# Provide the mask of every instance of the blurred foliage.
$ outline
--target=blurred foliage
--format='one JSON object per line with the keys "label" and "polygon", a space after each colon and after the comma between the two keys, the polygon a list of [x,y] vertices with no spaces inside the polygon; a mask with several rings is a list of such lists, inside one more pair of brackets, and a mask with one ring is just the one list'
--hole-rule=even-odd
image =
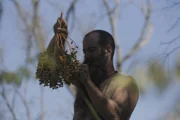
{"label": "blurred foliage", "polygon": [[152,81],[157,88],[161,91],[166,88],[169,83],[168,80],[169,82],[168,78],[168,74],[160,61],[155,60],[148,65],[150,67],[148,68],[150,80],[152,80]]}
{"label": "blurred foliage", "polygon": [[[164,92],[170,82],[171,82],[169,76],[167,75],[171,74],[166,72],[166,68],[162,65],[161,61],[160,61],[155,60],[143,66],[135,68],[134,73],[134,75],[138,83],[138,84],[141,94],[145,94],[147,90],[151,89],[153,86],[154,85],[160,92]],[[2,84],[4,82],[8,84],[15,84],[18,88],[21,84],[22,80],[27,80],[31,78],[31,76],[32,78],[30,69],[27,65],[21,66],[20,66],[14,71],[2,70],[1,61],[3,57],[1,54],[3,53],[1,49],[0,48],[0,84]],[[174,108],[175,108],[170,116],[171,118],[167,119],[170,120],[174,120],[178,119],[179,116],[180,118],[180,112],[179,114],[180,108],[180,104],[176,104]],[[177,78],[180,80],[180,56],[177,60],[175,67],[175,70]],[[29,57],[29,59],[27,59],[27,63],[32,64],[33,64],[37,61],[38,55],[37,56],[33,58]],[[1,21],[1,20],[3,12],[3,0],[0,0],[0,23]],[[33,0],[33,3],[36,3],[36,0]],[[175,115],[176,117],[176,118],[174,117]],[[175,71],[170,71],[173,72]],[[1,113],[0,116],[1,118]]]}
{"label": "blurred foliage", "polygon": [[[169,84],[174,80],[176,80],[175,78],[177,77],[179,81],[180,77],[180,57],[175,59],[177,60],[177,61],[174,68],[172,68],[174,69],[169,71],[161,61],[156,59],[152,60],[153,61],[149,63],[144,65],[139,65],[139,66],[135,68],[134,73],[134,75],[133,75],[138,83],[138,86],[141,94],[147,93],[146,92],[154,87],[156,88],[159,93],[164,93]],[[176,73],[176,76],[174,76],[174,73]]]}
{"label": "blurred foliage", "polygon": [[178,79],[180,80],[180,57],[178,57],[176,64],[175,68],[176,66],[176,74]]}
{"label": "blurred foliage", "polygon": [[14,84],[18,86],[20,86],[22,81],[22,80],[27,79],[29,79],[31,77],[31,73],[29,69],[25,66],[20,66],[15,72],[2,70],[0,73],[0,84],[5,83],[10,84]]}
{"label": "blurred foliage", "polygon": [[134,71],[134,75],[133,75],[135,78],[138,84],[139,90],[141,95],[146,93],[146,91],[152,87],[152,84],[150,80],[149,73],[148,75],[148,70],[146,65],[143,65],[139,67],[136,67]]}

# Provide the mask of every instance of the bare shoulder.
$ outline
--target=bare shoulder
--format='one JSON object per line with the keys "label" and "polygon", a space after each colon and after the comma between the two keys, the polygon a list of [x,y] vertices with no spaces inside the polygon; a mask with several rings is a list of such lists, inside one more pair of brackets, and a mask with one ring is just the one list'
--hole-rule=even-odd
{"label": "bare shoulder", "polygon": [[138,86],[135,79],[131,76],[127,76],[128,78],[128,84],[127,89],[131,90],[130,91],[139,93]]}
{"label": "bare shoulder", "polygon": [[120,74],[119,73],[119,77],[116,78],[115,82],[116,86],[116,90],[114,91],[126,90],[129,94],[134,95],[139,95],[139,92],[137,83],[135,79],[131,76]]}
{"label": "bare shoulder", "polygon": [[131,113],[135,107],[138,101],[139,97],[139,92],[138,87],[136,81],[133,77],[126,75],[121,75],[123,74],[119,75],[119,77],[117,77],[115,81],[116,85],[117,85],[115,90],[114,91],[112,98],[117,104],[125,109],[128,108],[127,111],[129,111]]}
{"label": "bare shoulder", "polygon": [[114,77],[114,80],[112,80],[112,84],[115,84],[116,86],[116,88],[122,88],[133,89],[138,92],[138,87],[135,79],[131,76],[126,75],[119,73]]}

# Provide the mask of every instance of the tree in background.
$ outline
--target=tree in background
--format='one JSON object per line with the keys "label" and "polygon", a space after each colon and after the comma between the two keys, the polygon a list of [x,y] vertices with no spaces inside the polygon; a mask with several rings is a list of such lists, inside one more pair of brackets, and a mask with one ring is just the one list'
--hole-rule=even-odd
{"label": "tree in background", "polygon": [[[0,46],[0,62],[1,60],[0,69],[0,83],[1,87],[0,91],[1,97],[8,109],[10,114],[12,115],[13,120],[16,120],[20,118],[14,110],[17,96],[21,101],[25,108],[27,120],[34,120],[34,117],[32,117],[30,106],[27,93],[28,84],[30,80],[34,80],[34,72],[38,58],[39,53],[45,50],[46,44],[50,39],[48,31],[52,31],[52,25],[53,24],[49,25],[48,21],[45,21],[42,15],[47,15],[43,13],[41,7],[45,4],[47,4],[60,13],[64,10],[65,19],[68,23],[69,27],[70,37],[74,34],[80,34],[81,38],[87,32],[93,29],[98,25],[100,20],[104,19],[108,19],[108,24],[110,31],[114,37],[116,45],[115,65],[118,70],[123,72],[123,66],[125,62],[129,60],[141,49],[143,49],[150,39],[153,32],[153,26],[151,22],[152,6],[151,2],[149,1],[139,5],[139,4],[131,0],[127,1],[113,0],[114,1],[106,0],[95,1],[100,6],[99,11],[93,11],[90,7],[82,5],[85,1],[77,0],[73,0],[55,1],[47,0],[43,1],[37,0],[29,0],[28,3],[29,8],[24,7],[26,3],[22,1],[15,0],[11,0],[7,1],[0,0],[0,21],[4,14],[5,4],[11,4],[15,9],[17,14],[16,16],[20,25],[18,26],[21,33],[22,31],[23,38],[21,41],[23,41],[21,45],[25,46],[23,50],[25,53],[25,62],[17,66],[17,69],[13,71],[9,70],[7,66],[5,66],[4,60],[5,56],[3,50],[2,43]],[[166,89],[171,82],[171,78],[174,79],[174,75],[178,76],[180,73],[180,62],[177,61],[176,69],[168,71],[164,66],[164,60],[162,63],[162,59],[151,59],[147,64],[143,65],[135,64],[136,61],[131,61],[129,71],[133,71],[133,75],[138,81],[141,95],[147,94],[145,93],[154,86],[155,86],[160,93],[164,93]],[[140,11],[143,17],[142,29],[138,38],[135,43],[129,51],[123,56],[118,34],[119,33],[118,26],[118,20],[120,19],[123,9],[129,5],[133,5],[137,7]],[[40,86],[41,95],[40,100],[41,106],[41,112],[36,115],[35,119],[39,119],[44,120],[45,116],[44,107],[45,107],[44,100],[44,88]],[[89,16],[94,19],[92,20],[81,19],[83,14],[78,11],[81,10],[80,5],[93,12],[88,13],[88,17]],[[8,99],[7,95],[13,90],[13,99]],[[163,54],[163,60],[168,57],[169,54],[165,53],[167,54]],[[20,92],[20,86],[24,88],[24,93]],[[74,93],[74,89],[69,88],[70,92]],[[54,21],[58,18],[52,18]],[[13,39],[15,40],[20,43],[19,40]],[[76,37],[71,39],[77,39]],[[51,26],[49,28],[46,26]]]}

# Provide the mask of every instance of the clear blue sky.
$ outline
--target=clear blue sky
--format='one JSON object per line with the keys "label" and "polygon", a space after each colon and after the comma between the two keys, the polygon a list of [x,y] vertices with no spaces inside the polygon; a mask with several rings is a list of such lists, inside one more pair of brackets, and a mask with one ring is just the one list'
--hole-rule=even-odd
{"label": "clear blue sky", "polygon": [[[8,70],[16,70],[16,68],[24,63],[25,54],[24,50],[25,46],[25,37],[22,33],[24,28],[17,16],[17,13],[12,3],[8,0],[4,2],[4,12],[3,14],[0,32],[0,46],[4,51],[5,64]],[[167,108],[171,107],[175,100],[179,90],[179,83],[173,83],[169,88],[166,93],[160,97],[156,94],[156,90],[149,91],[145,96],[141,96],[136,108],[131,118],[133,120],[155,120],[159,116],[164,113]],[[162,46],[160,46],[160,41],[167,41],[173,38],[177,32],[167,33],[167,29],[171,26],[171,21],[165,20],[166,16],[162,12],[158,10],[166,4],[161,0],[157,1],[153,0],[153,6],[155,11],[152,16],[152,23],[154,26],[154,30],[152,38],[145,48],[144,48],[136,54],[136,59],[143,62],[149,57],[157,55],[162,52]],[[138,8],[137,8],[132,5],[130,5],[123,10],[118,21],[117,28],[118,39],[124,55],[126,54],[139,37],[141,28],[143,24],[143,20],[142,13],[140,13]],[[44,96],[45,100],[45,104],[46,120],[71,120],[73,113],[73,98],[67,90],[63,88],[56,90],[52,90],[46,87]],[[88,15],[93,12],[101,13],[105,13],[104,9],[98,6],[100,2],[93,0],[90,1],[86,0],[78,3],[77,8],[77,19],[81,21],[82,26],[88,24],[91,20],[94,21],[97,17]],[[55,22],[61,11],[51,6],[47,2],[41,1],[40,10],[40,15],[43,19],[42,22],[47,34],[48,40],[47,45],[53,35],[52,27]],[[37,81],[32,80],[29,84],[28,89],[28,95],[31,111],[34,118],[40,111],[40,89]],[[19,120],[26,120],[26,116],[24,108],[22,104],[17,99],[17,103],[15,108],[19,118],[22,118]],[[109,22],[106,16],[105,18],[101,19],[95,29],[102,29],[106,30],[110,32]],[[77,43],[81,49],[82,32],[76,26],[76,29],[71,36]],[[31,8],[30,2],[20,1],[28,12]],[[67,8],[69,0],[63,0],[61,6],[65,9]],[[125,72],[130,62],[132,62],[133,58],[126,62],[123,68]],[[13,94],[9,94],[9,98],[10,100]],[[173,64],[173,58],[170,63]],[[7,115],[7,119],[8,118],[11,117]],[[20,89],[23,91],[23,88]],[[171,46],[174,47],[175,45]]]}

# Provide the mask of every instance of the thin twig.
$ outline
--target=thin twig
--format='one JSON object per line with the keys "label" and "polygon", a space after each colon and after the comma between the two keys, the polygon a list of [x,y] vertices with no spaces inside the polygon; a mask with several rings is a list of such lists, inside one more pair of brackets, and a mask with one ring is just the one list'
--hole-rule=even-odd
{"label": "thin twig", "polygon": [[26,14],[23,9],[19,2],[16,0],[12,0],[12,1],[14,4],[20,17],[25,25],[28,31],[27,35],[28,33],[28,37],[27,44],[28,44],[27,51],[27,56],[25,62],[26,60],[27,64],[30,56],[30,54],[32,43],[31,39],[32,37],[32,27],[30,23],[28,21],[27,17],[25,16]]}
{"label": "thin twig", "polygon": [[26,15],[22,7],[17,0],[11,0],[14,4],[20,17],[26,26],[29,31],[31,31],[31,29],[32,29],[30,24],[27,19],[25,15]]}
{"label": "thin twig", "polygon": [[114,38],[115,42],[115,44],[117,51],[117,64],[118,62],[117,67],[119,71],[121,71],[120,60],[121,62],[121,57],[120,54],[121,56],[120,52],[121,52],[119,43],[118,42],[116,32],[116,21],[118,17],[118,12],[120,1],[121,0],[115,0],[115,8],[112,10],[111,10],[109,5],[107,1],[108,0],[103,0],[105,6],[108,14],[108,17],[110,22],[112,34]]}
{"label": "thin twig", "polygon": [[33,27],[34,27],[32,32],[34,33],[34,36],[37,42],[37,44],[41,52],[43,52],[45,49],[45,38],[47,37],[45,37],[43,29],[40,23],[40,21],[38,13],[39,4],[39,0],[32,0],[34,13],[33,20],[32,19],[33,23]]}
{"label": "thin twig", "polygon": [[69,9],[68,7],[67,13],[65,19],[68,23],[70,16],[71,12],[72,14],[74,18],[74,19],[72,19],[71,27],[70,30],[72,30],[68,32],[71,33],[73,30],[75,24],[75,6],[78,1],[79,0],[73,0],[72,3],[71,2]]}
{"label": "thin twig", "polygon": [[6,92],[4,86],[2,84],[2,92],[0,92],[1,95],[4,100],[5,101],[8,108],[13,117],[13,120],[17,120],[17,118],[15,114],[14,110],[8,101],[7,97],[6,96]]}
{"label": "thin twig", "polygon": [[22,95],[19,91],[19,90],[15,88],[15,93],[17,93],[25,107],[27,114],[28,120],[32,120],[31,113],[29,108],[28,103],[25,97],[23,96]]}
{"label": "thin twig", "polygon": [[[14,4],[20,17],[24,23],[28,31],[28,32],[33,34],[35,38],[35,42],[36,41],[38,46],[40,50],[40,51],[44,51],[45,49],[45,35],[43,31],[42,26],[41,27],[38,14],[38,10],[39,0],[32,0],[33,4],[34,15],[32,19],[33,23],[34,23],[33,26],[28,22],[28,20],[25,15],[26,15],[22,7],[17,0],[11,0]],[[35,27],[39,29],[37,31],[35,28]]]}
{"label": "thin twig", "polygon": [[167,30],[168,33],[177,27],[178,24],[179,26],[180,22],[180,17],[177,17],[176,21],[175,21],[171,27]]}
{"label": "thin twig", "polygon": [[12,102],[12,106],[14,109],[16,100],[17,94],[17,93],[16,91],[13,95]]}
{"label": "thin twig", "polygon": [[170,45],[171,44],[180,38],[180,35],[178,35],[178,36],[171,40],[167,42],[161,42],[160,45],[165,45],[169,44]]}
{"label": "thin twig", "polygon": [[143,11],[142,9],[142,11],[145,15],[145,22],[143,26],[143,28],[141,32],[141,34],[139,38],[139,39],[134,46],[126,56],[122,59],[121,64],[128,59],[133,55],[147,43],[150,39],[152,35],[153,29],[153,27],[151,23],[150,24],[150,20],[151,10],[152,10],[150,2],[149,2],[147,10],[147,14],[144,9]]}
{"label": "thin twig", "polygon": [[168,56],[174,52],[175,51],[179,49],[180,49],[180,46],[178,46],[176,47],[167,53],[166,52],[166,56]]}
{"label": "thin twig", "polygon": [[[40,52],[43,52],[45,49],[45,37],[42,27],[40,23],[40,20],[38,15],[39,1],[40,0],[32,0],[34,11],[33,22],[34,28],[33,32],[35,32],[34,36],[35,36],[35,38],[37,41],[38,47],[39,45]],[[40,95],[41,97],[40,102],[41,104],[40,103],[41,107],[41,120],[44,120],[44,90],[42,86],[40,86],[41,95]],[[36,31],[36,27],[37,29],[37,33],[34,31]]]}
{"label": "thin twig", "polygon": [[44,120],[44,114],[45,116],[44,111],[44,90],[43,86],[40,86],[41,93],[41,97],[40,101],[41,105],[41,120]]}
{"label": "thin twig", "polygon": [[28,37],[27,35],[27,45],[26,52],[26,56],[25,60],[26,64],[28,64],[32,61],[30,61],[30,57],[31,49],[33,44],[32,43],[32,34],[31,33],[27,33]]}

